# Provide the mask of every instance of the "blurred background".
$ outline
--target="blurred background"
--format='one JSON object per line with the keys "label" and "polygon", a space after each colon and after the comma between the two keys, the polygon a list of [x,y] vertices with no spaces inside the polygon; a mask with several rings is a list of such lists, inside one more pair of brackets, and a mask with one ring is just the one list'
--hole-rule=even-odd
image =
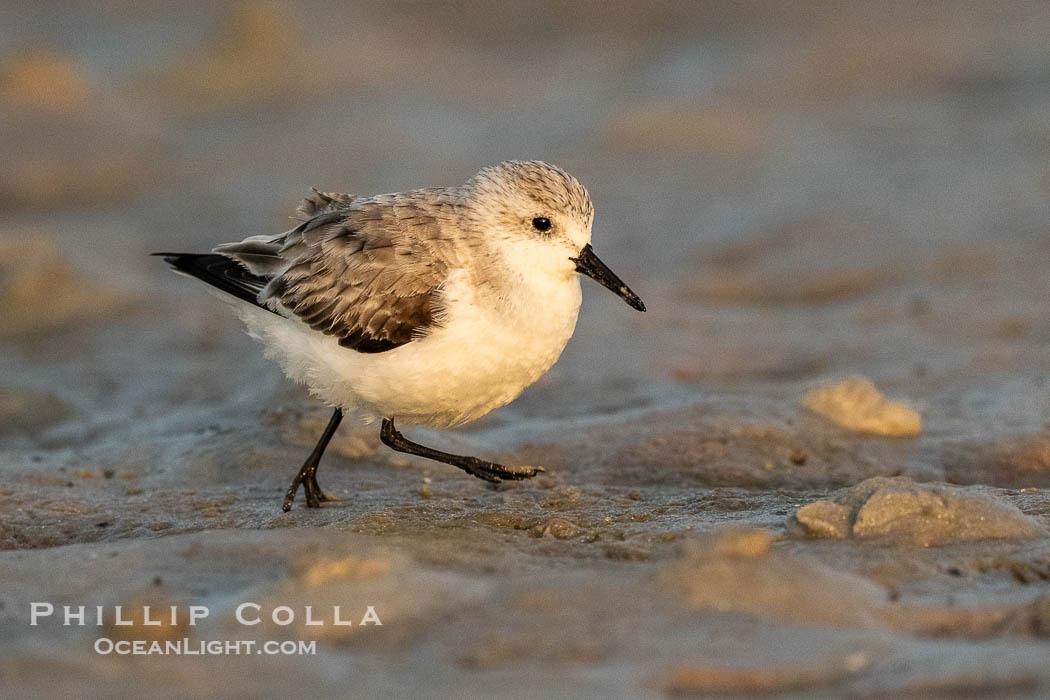
{"label": "blurred background", "polygon": [[[413,623],[382,643],[397,657],[344,656],[341,639],[324,674],[300,660],[319,687],[379,666],[418,688],[454,688],[464,667],[505,671],[471,677],[484,694],[574,677],[581,695],[676,691],[653,658],[689,658],[699,648],[724,662],[789,666],[885,632],[884,623],[857,622],[847,594],[814,622],[779,609],[737,626],[639,607],[658,566],[678,556],[681,542],[726,523],[771,528],[778,538],[793,508],[874,475],[1005,487],[1022,509],[1047,521],[1046,501],[1019,489],[1050,486],[1050,205],[1050,2],[712,0],[447,2],[372,0],[317,2],[111,0],[31,3],[0,0],[0,504],[0,548],[41,550],[5,571],[4,590],[67,592],[61,576],[112,544],[133,562],[82,577],[91,604],[161,590],[174,599],[234,601],[247,584],[227,570],[264,550],[277,601],[288,586],[275,562],[302,542],[359,553],[366,542],[396,549],[383,602]],[[579,177],[595,202],[594,249],[646,302],[644,315],[586,279],[579,327],[558,365],[517,401],[458,433],[409,432],[426,444],[547,464],[548,477],[495,492],[441,466],[401,458],[379,447],[374,427],[343,426],[327,457],[320,482],[349,501],[321,512],[278,513],[278,497],[326,421],[328,411],[287,382],[203,285],[170,273],[151,251],[200,251],[250,235],[283,231],[308,188],[365,194],[462,183],[482,167],[512,158],[549,160]],[[828,589],[817,575],[790,583],[807,602],[812,590],[869,590],[951,610],[958,595],[990,607],[1050,586],[1045,549],[930,553],[778,543],[774,553],[803,550],[864,579]],[[885,658],[867,689],[959,689],[1006,668],[1000,689],[1045,688],[1047,605],[1009,645],[970,617],[913,629],[895,619]],[[898,440],[846,431],[799,407],[810,386],[859,374],[921,413],[921,434]],[[242,689],[292,687],[298,676],[245,662]],[[758,564],[718,589],[731,599],[738,579],[761,580],[779,598],[783,580]],[[55,646],[22,663],[23,679],[49,677]],[[0,648],[24,652],[34,640],[8,624]],[[64,650],[71,663],[103,664],[79,641]],[[155,588],[152,547],[173,563]],[[806,679],[867,666],[853,656]],[[559,597],[613,583],[623,587],[584,599]],[[516,665],[520,652],[546,670],[530,676]],[[530,580],[544,595],[508,599]],[[426,602],[451,591],[464,596],[443,607]],[[446,630],[457,604],[475,611]],[[93,677],[122,689],[108,666]],[[499,638],[474,650],[479,628]],[[54,676],[76,689],[79,671]],[[149,682],[160,665],[134,667]],[[985,634],[989,647],[958,641]],[[1029,669],[1012,676],[1006,657]]]}
{"label": "blurred background", "polygon": [[[596,288],[587,291],[581,332],[606,340],[597,372],[588,347],[572,343],[557,371],[604,389],[611,405],[680,390],[680,385],[858,369],[873,375],[975,369],[933,344],[979,342],[999,353],[998,335],[1050,337],[1038,260],[1045,254],[1050,123],[1050,9],[1042,2],[519,2],[109,2],[0,3],[0,232],[5,283],[0,331],[18,337],[117,308],[158,311],[158,298],[212,304],[202,291],[146,256],[155,249],[204,250],[219,242],[286,229],[298,199],[311,187],[367,194],[462,182],[483,166],[510,158],[545,158],[579,176],[596,202],[595,244],[621,276],[655,302],[646,318],[632,318]],[[973,288],[951,291],[1002,268],[997,312],[975,329]],[[719,336],[718,352],[697,363],[697,336]],[[931,284],[950,292],[937,309],[927,299]],[[1030,265],[1020,289],[1005,289],[1020,273],[1013,265]],[[566,391],[567,412],[581,408]],[[36,264],[48,280],[37,287]]]}

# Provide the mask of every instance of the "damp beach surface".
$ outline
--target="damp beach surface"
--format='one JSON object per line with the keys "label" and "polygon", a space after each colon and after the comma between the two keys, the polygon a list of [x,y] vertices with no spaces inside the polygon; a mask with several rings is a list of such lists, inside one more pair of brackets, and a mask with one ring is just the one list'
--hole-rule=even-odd
{"label": "damp beach surface", "polygon": [[[58,26],[42,15],[0,8],[0,393],[0,679],[29,696],[211,693],[223,696],[380,694],[497,697],[709,695],[1043,697],[1050,693],[1050,223],[1049,8],[1041,4],[867,3],[652,5],[527,3],[520,12],[483,6],[457,17],[428,4],[275,5],[248,2],[186,8],[68,5]],[[337,502],[281,513],[283,491],[327,422],[328,411],[284,379],[221,302],[147,255],[156,250],[206,250],[218,243],[283,230],[308,187],[368,194],[455,183],[504,158],[544,158],[578,176],[595,201],[594,249],[647,303],[644,316],[587,279],[578,329],[558,364],[514,403],[461,430],[443,433],[402,426],[406,436],[443,450],[547,468],[534,480],[492,487],[453,468],[391,452],[379,443],[378,426],[342,425],[319,470],[319,482]],[[312,654],[98,654],[100,638],[113,643],[316,642]],[[32,625],[33,602],[54,606]]]}

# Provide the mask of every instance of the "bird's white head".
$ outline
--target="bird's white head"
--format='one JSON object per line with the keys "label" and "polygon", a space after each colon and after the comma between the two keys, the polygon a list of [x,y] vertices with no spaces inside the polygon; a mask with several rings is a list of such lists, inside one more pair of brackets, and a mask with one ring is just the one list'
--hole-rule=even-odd
{"label": "bird's white head", "polygon": [[506,243],[521,263],[567,277],[575,272],[568,262],[568,256],[576,254],[590,242],[594,208],[586,190],[575,178],[559,168],[540,161],[507,161],[480,171],[466,184],[462,210],[486,238],[497,238]]}
{"label": "bird's white head", "polygon": [[464,186],[458,209],[464,224],[473,229],[485,239],[496,242],[500,252],[514,268],[567,281],[579,273],[590,276],[619,295],[634,308],[645,311],[641,300],[597,258],[590,246],[594,209],[587,191],[576,178],[557,167],[541,161],[507,161],[480,171]]}

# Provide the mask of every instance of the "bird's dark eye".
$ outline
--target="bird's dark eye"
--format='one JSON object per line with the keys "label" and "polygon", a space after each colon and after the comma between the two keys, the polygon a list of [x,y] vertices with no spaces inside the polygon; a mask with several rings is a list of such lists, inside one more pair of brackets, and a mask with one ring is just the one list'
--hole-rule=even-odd
{"label": "bird's dark eye", "polygon": [[535,229],[541,232],[545,232],[551,229],[551,222],[549,218],[543,217],[537,217],[532,220],[532,224]]}

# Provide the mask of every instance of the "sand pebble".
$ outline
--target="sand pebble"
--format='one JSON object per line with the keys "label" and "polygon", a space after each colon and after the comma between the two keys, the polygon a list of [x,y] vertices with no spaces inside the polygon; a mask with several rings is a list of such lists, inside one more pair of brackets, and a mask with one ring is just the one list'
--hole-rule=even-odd
{"label": "sand pebble", "polygon": [[841,426],[849,429],[878,435],[895,436],[917,436],[921,431],[921,418],[915,410],[903,402],[889,400],[867,378],[853,377],[836,383],[819,387],[807,392],[801,401],[803,406]]}
{"label": "sand pebble", "polygon": [[786,526],[789,535],[802,538],[877,539],[928,546],[986,538],[1020,538],[1046,536],[1046,530],[1012,504],[977,487],[962,488],[931,484],[918,484],[905,477],[874,477],[841,492],[834,499],[817,501],[801,507],[789,519]]}

